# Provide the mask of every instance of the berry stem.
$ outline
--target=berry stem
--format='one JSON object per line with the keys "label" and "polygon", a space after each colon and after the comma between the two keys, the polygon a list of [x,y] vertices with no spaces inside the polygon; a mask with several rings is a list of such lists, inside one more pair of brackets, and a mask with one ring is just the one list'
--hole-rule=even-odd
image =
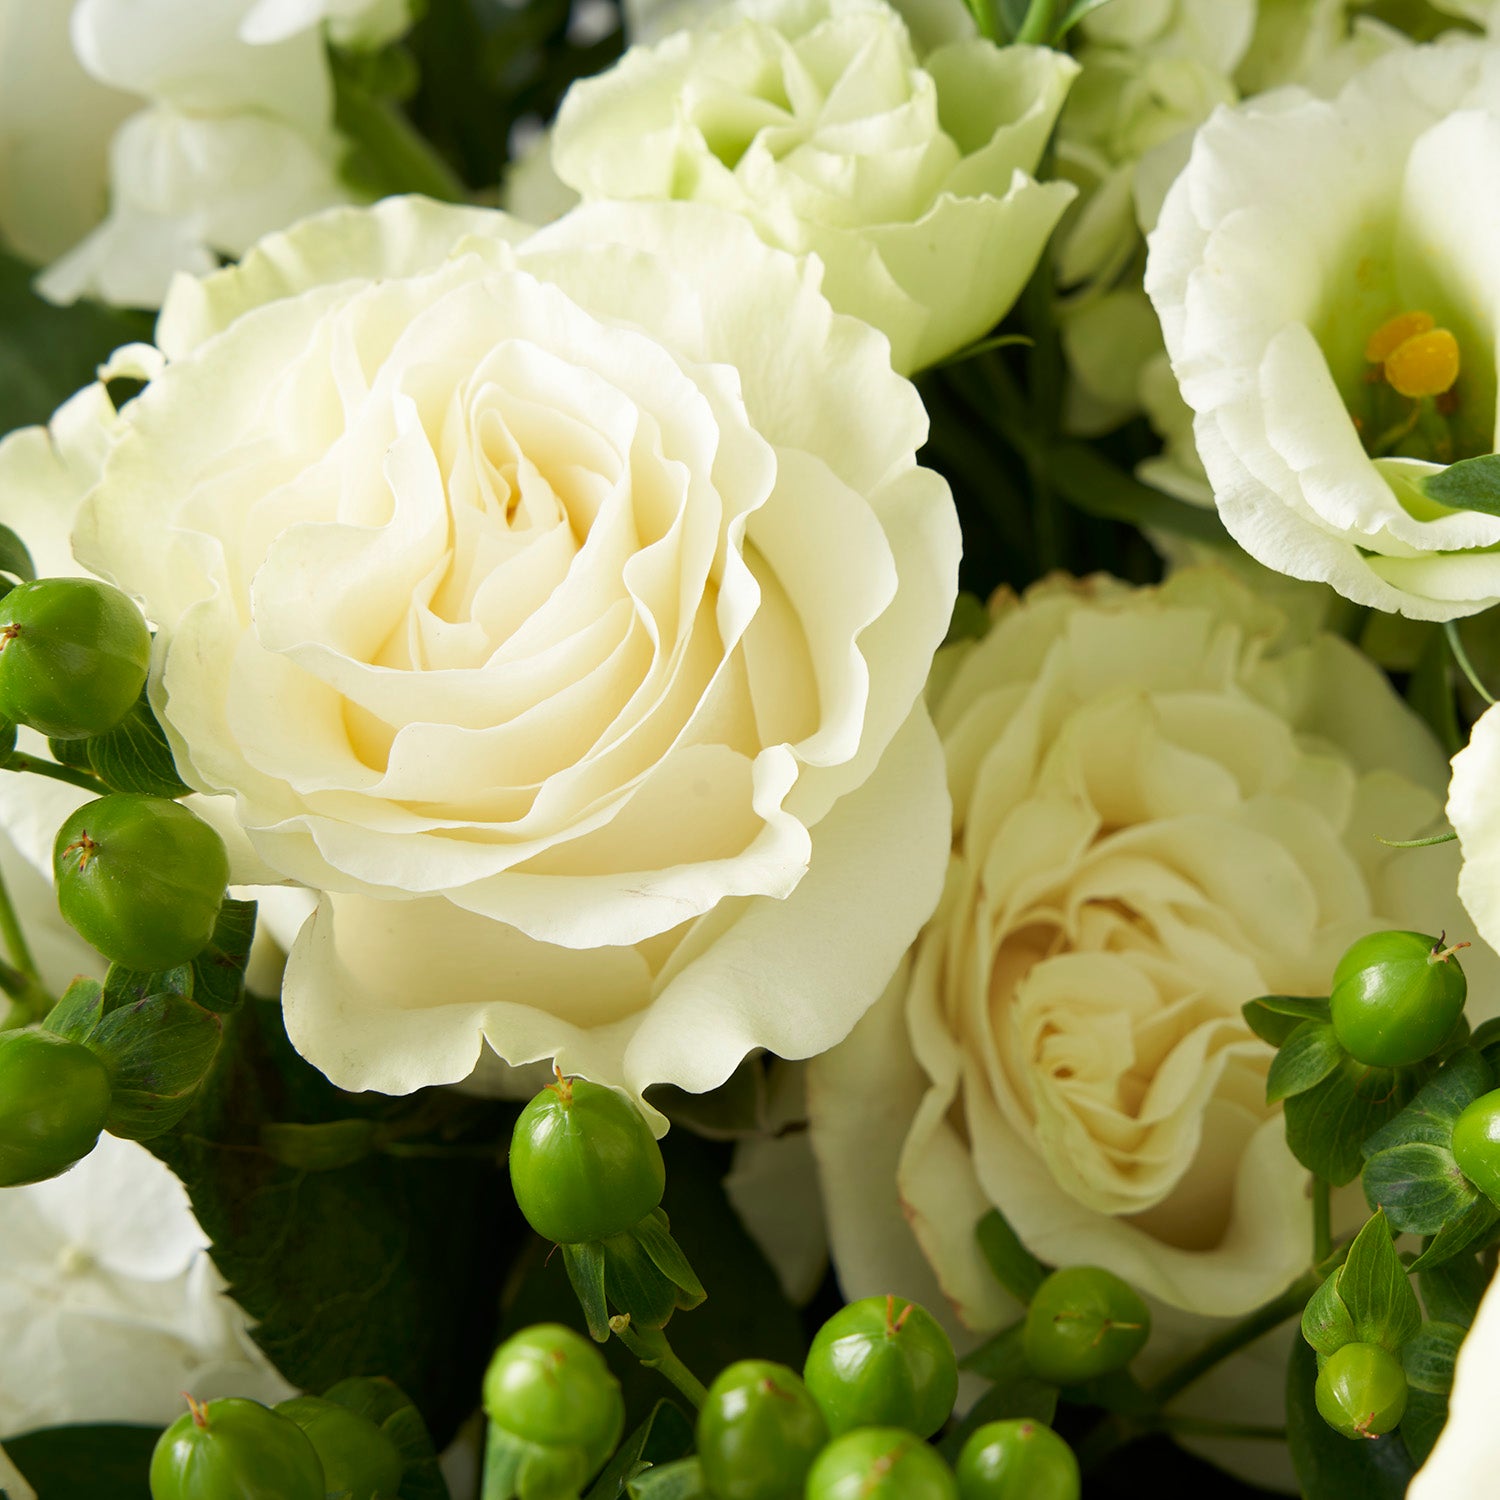
{"label": "berry stem", "polygon": [[31,985],[40,988],[40,975],[34,957],[26,940],[17,914],[4,880],[0,876],[0,936],[14,966]]}
{"label": "berry stem", "polygon": [[68,783],[102,796],[110,793],[111,789],[105,782],[85,771],[38,758],[17,751],[0,763],[0,769],[16,772],[28,772]]}
{"label": "berry stem", "polygon": [[636,1329],[627,1315],[616,1315],[609,1320],[609,1327],[646,1368],[655,1369],[676,1387],[697,1411],[708,1395],[706,1389],[674,1353],[663,1331],[659,1329]]}

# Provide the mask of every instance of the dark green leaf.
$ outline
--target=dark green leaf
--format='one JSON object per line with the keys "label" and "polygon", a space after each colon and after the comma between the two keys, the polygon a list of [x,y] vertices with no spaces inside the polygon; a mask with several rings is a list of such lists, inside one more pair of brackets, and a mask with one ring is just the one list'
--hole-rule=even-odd
{"label": "dark green leaf", "polygon": [[178,774],[167,739],[144,693],[122,721],[103,734],[91,737],[85,742],[91,770],[115,791],[170,798],[182,797],[191,790]]}
{"label": "dark green leaf", "polygon": [[1023,1244],[1010,1224],[997,1209],[992,1209],[980,1219],[975,1231],[980,1249],[997,1280],[1019,1301],[1027,1303],[1049,1273],[1049,1268],[1043,1265]]}
{"label": "dark green leaf", "polygon": [[1402,1500],[1415,1468],[1400,1438],[1392,1433],[1372,1441],[1347,1439],[1328,1426],[1316,1409],[1314,1394],[1318,1363],[1312,1348],[1301,1340],[1293,1340],[1287,1376],[1287,1440],[1305,1500]]}
{"label": "dark green leaf", "polygon": [[565,1244],[560,1247],[562,1260],[591,1337],[597,1342],[605,1342],[609,1336],[606,1257],[600,1242],[585,1242],[578,1244]]}
{"label": "dark green leaf", "polygon": [[1411,1269],[1425,1271],[1439,1265],[1483,1242],[1500,1220],[1500,1211],[1485,1195],[1479,1194],[1468,1208],[1456,1218],[1448,1221],[1412,1263]]}
{"label": "dark green leaf", "polygon": [[80,976],[71,983],[45,1019],[46,1028],[72,1041],[82,1042],[93,1030],[103,1016],[105,1007],[102,987],[97,981]]}
{"label": "dark green leaf", "polygon": [[1466,1213],[1479,1195],[1457,1167],[1451,1152],[1445,1147],[1414,1140],[1379,1152],[1367,1161],[1362,1175],[1365,1197],[1372,1208],[1383,1208],[1396,1230],[1426,1235],[1438,1233],[1446,1223]]}
{"label": "dark green leaf", "polygon": [[1022,1344],[1024,1328],[1024,1318],[1009,1325],[959,1360],[960,1368],[971,1372],[988,1381],[997,1382],[1013,1379],[1027,1370]]}
{"label": "dark green leaf", "polygon": [[1356,1340],[1375,1343],[1396,1354],[1422,1324],[1420,1307],[1405,1268],[1391,1241],[1389,1226],[1383,1213],[1376,1212],[1359,1231],[1337,1276],[1337,1291],[1352,1320]]}
{"label": "dark green leaf", "polygon": [[403,1460],[403,1476],[398,1492],[398,1500],[450,1500],[450,1493],[439,1466],[439,1458],[420,1413],[401,1389],[388,1379],[366,1377],[343,1380],[325,1392],[323,1397],[363,1416],[382,1429],[391,1440]]}
{"label": "dark green leaf", "polygon": [[120,1007],[104,1015],[87,1040],[90,1048],[106,1062],[112,1077],[112,1094],[106,1129],[117,1137],[145,1141],[171,1128],[184,1116],[212,1065],[221,1041],[222,1021],[188,999],[168,993]]}
{"label": "dark green leaf", "polygon": [[1051,1425],[1055,1415],[1059,1397],[1058,1388],[1037,1380],[1026,1371],[1023,1362],[1019,1368],[995,1382],[957,1425],[944,1435],[938,1446],[944,1456],[953,1464],[973,1431],[991,1421],[1030,1418]]}
{"label": "dark green leaf", "polygon": [[1453,1124],[1470,1102],[1493,1087],[1491,1070],[1480,1054],[1471,1047],[1464,1047],[1454,1053],[1441,1069],[1420,1088],[1409,1104],[1385,1125],[1368,1137],[1364,1146],[1365,1155],[1371,1156],[1397,1145],[1420,1142],[1447,1148],[1451,1141]]}
{"label": "dark green leaf", "polygon": [[280,1123],[264,1124],[260,1131],[260,1145],[279,1164],[311,1172],[328,1171],[351,1165],[369,1155],[376,1149],[379,1126],[374,1120],[357,1118],[309,1125]]}
{"label": "dark green leaf", "polygon": [[1325,1280],[1309,1300],[1301,1319],[1301,1335],[1317,1353],[1326,1356],[1356,1339],[1353,1320],[1338,1291],[1339,1270],[1335,1270]]}
{"label": "dark green leaf", "polygon": [[1490,1279],[1476,1258],[1454,1256],[1436,1266],[1424,1268],[1418,1274],[1419,1290],[1429,1318],[1467,1328],[1472,1322]]}
{"label": "dark green leaf", "polygon": [[481,1106],[434,1092],[396,1105],[382,1096],[343,1094],[295,1055],[285,1037],[277,1003],[249,999],[223,1020],[226,1036],[216,1067],[180,1130],[155,1139],[150,1146],[183,1179],[217,1265],[255,1324],[253,1336],[290,1382],[320,1392],[349,1377],[379,1373],[395,1381],[414,1400],[440,1447],[472,1410],[495,1338],[494,1311],[510,1259],[527,1236],[496,1162],[464,1150],[465,1137],[444,1138],[455,1154],[412,1159],[379,1153],[337,1170],[309,1173],[281,1165],[259,1147],[259,1134],[265,1123],[314,1123],[423,1108],[449,1110],[488,1145],[507,1136],[516,1114],[513,1106]]}
{"label": "dark green leaf", "polygon": [[106,973],[103,991],[103,1008],[105,1013],[138,1004],[154,995],[176,995],[186,999],[193,999],[193,972],[190,964],[164,971],[137,971],[112,963]]}
{"label": "dark green leaf", "polygon": [[1266,1088],[1266,1103],[1273,1104],[1293,1095],[1304,1093],[1324,1080],[1346,1057],[1330,1022],[1314,1020],[1301,1021],[1281,1045],[1269,1069]]}
{"label": "dark green leaf", "polygon": [[688,1457],[663,1466],[649,1469],[627,1482],[626,1491],[632,1500],[710,1500],[698,1458]]}
{"label": "dark green leaf", "polygon": [[1429,638],[1409,679],[1406,696],[1410,706],[1429,726],[1448,755],[1456,754],[1467,741],[1458,723],[1452,680],[1452,657],[1446,639],[1440,631]]}
{"label": "dark green leaf", "polygon": [[36,1491],[40,1500],[151,1500],[147,1475],[160,1428],[122,1425],[73,1425],[48,1428],[5,1439],[5,1453]]}
{"label": "dark green leaf", "polygon": [[1428,498],[1448,508],[1470,510],[1490,515],[1500,515],[1500,454],[1487,454],[1453,463],[1434,473],[1430,473],[1415,481],[1415,487]]}
{"label": "dark green leaf", "polygon": [[1419,1466],[1425,1462],[1446,1423],[1448,1414],[1448,1397],[1414,1389],[1409,1391],[1407,1405],[1399,1427],[1399,1435],[1413,1464]]}
{"label": "dark green leaf", "polygon": [[230,1011],[239,1004],[244,992],[244,974],[254,937],[258,905],[254,902],[226,897],[220,910],[212,937],[208,945],[193,962],[194,984],[193,998],[206,1009],[222,1013]]}
{"label": "dark green leaf", "polygon": [[415,192],[440,201],[459,202],[464,198],[463,186],[444,161],[391,100],[372,92],[358,65],[351,66],[346,53],[331,53],[335,94],[335,123],[347,149],[340,172],[353,187],[373,197]]}
{"label": "dark green leaf", "polygon": [[696,1273],[672,1235],[666,1215],[658,1208],[630,1231],[656,1268],[680,1290],[675,1305],[684,1309],[695,1307],[705,1300],[706,1292]]}
{"label": "dark green leaf", "polygon": [[626,1493],[626,1482],[645,1469],[674,1462],[690,1452],[694,1441],[693,1423],[674,1402],[665,1399],[658,1402],[646,1418],[626,1439],[588,1492],[587,1500],[620,1500]]}
{"label": "dark green leaf", "polygon": [[1409,1384],[1413,1388],[1445,1396],[1451,1392],[1455,1362],[1466,1331],[1464,1327],[1446,1322],[1429,1321],[1402,1348],[1401,1357]]}
{"label": "dark green leaf", "polygon": [[1068,502],[1091,516],[1127,522],[1140,529],[1156,528],[1212,545],[1226,547],[1232,545],[1216,510],[1182,501],[1139,482],[1132,476],[1117,469],[1092,448],[1080,443],[1064,442],[1047,448],[1041,460],[1048,479]]}
{"label": "dark green leaf", "polygon": [[1307,1020],[1326,1021],[1329,1017],[1329,1001],[1298,997],[1266,996],[1246,1003],[1241,1008],[1247,1023],[1256,1034],[1273,1046],[1280,1047],[1295,1030],[1300,1022]]}
{"label": "dark green leaf", "polygon": [[1287,1099],[1283,1105],[1288,1145],[1299,1161],[1311,1171],[1337,1186],[1352,1181],[1363,1165],[1362,1146],[1367,1137],[1399,1112],[1410,1096],[1411,1085],[1401,1073],[1391,1070],[1369,1068],[1348,1058],[1316,1087]]}
{"label": "dark green leaf", "polygon": [[0,571],[24,581],[34,580],[36,576],[30,553],[22,539],[8,526],[0,525]]}

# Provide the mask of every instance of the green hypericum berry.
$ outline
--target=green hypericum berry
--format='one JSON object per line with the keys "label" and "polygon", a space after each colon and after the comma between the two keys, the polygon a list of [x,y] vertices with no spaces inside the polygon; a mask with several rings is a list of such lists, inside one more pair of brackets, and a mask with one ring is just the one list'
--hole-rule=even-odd
{"label": "green hypericum berry", "polygon": [[0,599],[0,717],[31,726],[54,738],[71,739],[102,733],[117,724],[135,703],[146,680],[151,645],[149,629],[134,603],[119,590],[99,580],[84,578],[49,578],[19,585]]}
{"label": "green hypericum berry", "polygon": [[1324,1360],[1316,1382],[1315,1398],[1318,1411],[1329,1425],[1348,1438],[1373,1438],[1393,1430],[1401,1420],[1407,1404],[1408,1386],[1402,1365],[1396,1357],[1378,1345],[1357,1342],[1344,1345]]}
{"label": "green hypericum berry", "polygon": [[1450,1035],[1464,1008],[1468,984],[1454,954],[1469,944],[1445,945],[1444,938],[1406,931],[1383,931],[1362,938],[1349,948],[1336,966],[1330,1000],[1331,1018],[1337,1040],[1353,1058],[1370,1066],[1399,1067],[1418,1063],[1434,1053]]}
{"label": "green hypericum berry", "polygon": [[68,922],[103,955],[132,970],[166,970],[191,961],[206,947],[213,933],[229,876],[228,859],[220,836],[187,808],[167,799],[115,793],[84,805],[63,823],[54,845],[54,870],[59,908]]}
{"label": "green hypericum berry", "polygon": [[1150,1334],[1150,1313],[1143,1301],[1121,1278],[1101,1268],[1075,1265],[1053,1272],[1036,1291],[1027,1310],[1023,1333],[1023,1348],[1029,1366],[1040,1379],[1060,1385],[1076,1384],[1120,1370],[1142,1349]]}
{"label": "green hypericum berry", "polygon": [[492,1359],[483,1382],[483,1403],[492,1423],[518,1439],[558,1452],[562,1460],[574,1459],[579,1488],[601,1467],[618,1442],[624,1428],[624,1404],[619,1385],[597,1348],[581,1335],[562,1325],[537,1325],[518,1332],[499,1347]]}
{"label": "green hypericum berry", "polygon": [[1500,1089],[1478,1097],[1466,1107],[1454,1124],[1451,1141],[1451,1148],[1458,1167],[1469,1180],[1493,1201],[1500,1205]]}
{"label": "green hypericum berry", "polygon": [[510,1151],[510,1171],[516,1200],[528,1222],[542,1237],[565,1245],[603,1239],[633,1227],[660,1204],[665,1184],[665,1170],[660,1149],[640,1110],[618,1091],[581,1079],[566,1079],[559,1073],[556,1083],[542,1090],[524,1109],[515,1124]]}
{"label": "green hypericum berry", "polygon": [[834,1439],[816,1459],[808,1475],[804,1500],[957,1500],[958,1492],[953,1473],[937,1452],[909,1430],[886,1427],[871,1427],[852,1430]]}
{"label": "green hypericum berry", "polygon": [[939,1429],[950,1415],[957,1393],[957,1365],[952,1345],[942,1327],[920,1306],[892,1296],[874,1297],[850,1304],[831,1317],[816,1334],[803,1370],[806,1384],[834,1435],[860,1427],[900,1427],[926,1438]]}
{"label": "green hypericum berry", "polygon": [[16,1186],[56,1177],[92,1150],[105,1123],[111,1102],[111,1081],[104,1063],[86,1047],[39,1028],[0,1032],[0,1186]]}
{"label": "green hypericum berry", "polygon": [[824,1418],[798,1375],[780,1363],[745,1359],[729,1366],[713,1381],[697,1420],[697,1448],[704,1475],[715,1500],[801,1500],[806,1473],[829,1437]]}
{"label": "green hypericum berry", "polygon": [[1071,1448],[1049,1426],[1034,1420],[1020,1419],[991,1422],[977,1429],[964,1445],[956,1469],[960,1500],[1079,1500],[1081,1485],[1079,1466]]}
{"label": "green hypericum berry", "polygon": [[325,1500],[328,1490],[320,1460],[309,1438],[296,1423],[258,1402],[230,1397],[201,1404],[190,1400],[190,1411],[165,1429],[154,1450],[150,1471],[151,1500]]}
{"label": "green hypericum berry", "polygon": [[371,1420],[335,1402],[316,1397],[303,1396],[280,1402],[273,1410],[293,1421],[308,1436],[321,1462],[327,1491],[354,1500],[395,1500],[403,1477],[404,1463],[392,1439]]}

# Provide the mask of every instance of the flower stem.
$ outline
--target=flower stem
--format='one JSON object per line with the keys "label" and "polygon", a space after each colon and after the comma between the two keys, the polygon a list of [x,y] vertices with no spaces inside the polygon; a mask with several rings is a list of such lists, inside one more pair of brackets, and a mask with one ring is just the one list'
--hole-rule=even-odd
{"label": "flower stem", "polygon": [[1047,45],[1052,41],[1056,24],[1055,9],[1055,0],[1033,0],[1015,38],[1017,44]]}
{"label": "flower stem", "polygon": [[26,1021],[38,1020],[52,1007],[53,998],[43,985],[34,957],[27,942],[7,886],[0,875],[0,937],[12,963],[0,965],[0,988],[25,1012]]}
{"label": "flower stem", "polygon": [[628,1315],[616,1315],[610,1319],[610,1328],[645,1367],[655,1369],[676,1387],[697,1411],[706,1397],[706,1389],[675,1354],[662,1329],[634,1329]]}
{"label": "flower stem", "polygon": [[1486,704],[1494,705],[1497,701],[1480,679],[1463,644],[1456,621],[1445,621],[1443,627],[1453,657],[1470,684]]}
{"label": "flower stem", "polygon": [[111,789],[105,782],[87,772],[19,752],[13,753],[0,765],[0,769],[16,772],[28,772],[68,783],[102,796],[110,793]]}
{"label": "flower stem", "polygon": [[1314,1263],[1320,1263],[1330,1254],[1332,1242],[1331,1237],[1331,1185],[1328,1180],[1320,1176],[1314,1176],[1313,1184]]}

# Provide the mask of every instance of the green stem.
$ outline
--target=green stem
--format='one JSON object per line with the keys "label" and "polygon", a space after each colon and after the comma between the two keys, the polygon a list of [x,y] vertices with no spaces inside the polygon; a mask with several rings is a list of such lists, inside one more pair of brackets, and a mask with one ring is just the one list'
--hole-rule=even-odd
{"label": "green stem", "polygon": [[1461,639],[1456,622],[1451,620],[1444,622],[1443,628],[1454,659],[1477,694],[1489,705],[1494,705],[1497,701],[1482,682],[1473,666]]}
{"label": "green stem", "polygon": [[1033,0],[1015,38],[1017,44],[1047,45],[1052,41],[1056,23],[1055,13],[1056,0]]}
{"label": "green stem", "polygon": [[1165,1416],[1154,1425],[1156,1430],[1179,1436],[1275,1441],[1286,1441],[1287,1433],[1285,1426],[1237,1423],[1230,1421],[1219,1421],[1180,1416]]}
{"label": "green stem", "polygon": [[676,1387],[697,1411],[701,1407],[708,1393],[703,1385],[674,1353],[663,1331],[659,1329],[636,1330],[627,1315],[616,1315],[610,1319],[610,1328],[646,1368],[655,1369]]}
{"label": "green stem", "polygon": [[36,962],[28,944],[4,879],[0,876],[0,936],[13,964],[0,964],[0,987],[25,1014],[25,1021],[40,1020],[51,1008],[55,1001],[42,983]]}
{"label": "green stem", "polygon": [[38,758],[24,753],[17,752],[12,754],[0,765],[0,769],[15,772],[28,772],[71,784],[99,795],[107,795],[112,790],[105,782],[85,771]]}
{"label": "green stem", "polygon": [[1327,1179],[1315,1175],[1313,1184],[1314,1263],[1320,1263],[1328,1257],[1332,1247],[1331,1224],[1331,1184]]}

